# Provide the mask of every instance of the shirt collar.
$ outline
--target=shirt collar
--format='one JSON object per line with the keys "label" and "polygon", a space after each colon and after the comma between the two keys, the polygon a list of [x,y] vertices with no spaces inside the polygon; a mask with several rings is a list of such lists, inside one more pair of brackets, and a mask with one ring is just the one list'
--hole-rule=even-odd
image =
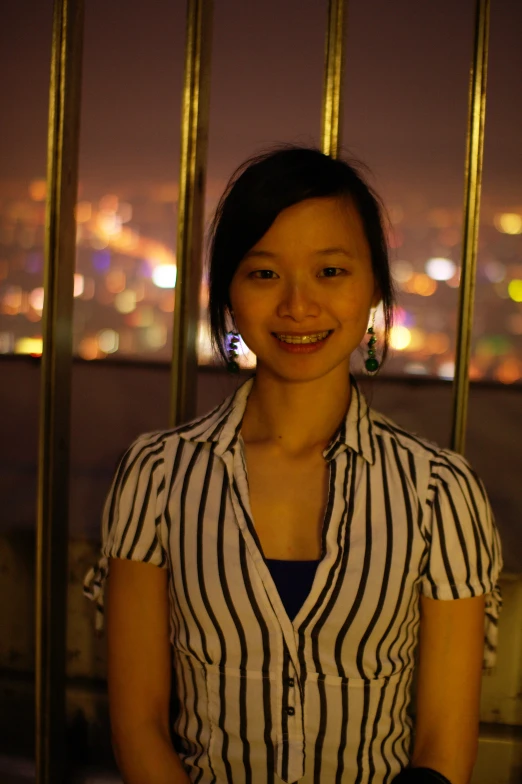
{"label": "shirt collar", "polygon": [[[231,395],[206,415],[175,429],[179,436],[188,441],[216,443],[215,454],[220,455],[227,451],[232,451],[237,444],[248,397],[253,385],[255,374],[248,379]],[[371,411],[353,375],[350,375],[351,383],[351,398],[347,413],[336,432],[323,452],[325,460],[330,461],[346,448],[351,449],[362,456],[368,463],[375,464],[375,448],[373,431],[371,421]]]}

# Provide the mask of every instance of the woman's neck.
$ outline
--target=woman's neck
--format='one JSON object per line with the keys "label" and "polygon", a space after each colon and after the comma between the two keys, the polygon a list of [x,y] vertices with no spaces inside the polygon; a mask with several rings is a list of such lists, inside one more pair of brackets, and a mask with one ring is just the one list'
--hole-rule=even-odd
{"label": "woman's neck", "polygon": [[289,382],[258,371],[255,376],[252,388],[249,394],[241,429],[241,435],[245,443],[268,447],[276,453],[287,456],[301,456],[326,447],[348,410],[351,393],[350,376],[346,371],[334,378],[333,374],[306,382]]}

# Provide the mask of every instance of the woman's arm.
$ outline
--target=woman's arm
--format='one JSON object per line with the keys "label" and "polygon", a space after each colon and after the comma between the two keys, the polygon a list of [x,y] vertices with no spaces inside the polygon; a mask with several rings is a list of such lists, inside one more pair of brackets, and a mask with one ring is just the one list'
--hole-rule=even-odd
{"label": "woman's arm", "polygon": [[421,596],[420,644],[417,688],[415,740],[411,766],[432,768],[447,777],[452,784],[469,784],[478,749],[479,710],[484,638],[484,596],[453,600],[435,600]]}
{"label": "woman's arm", "polygon": [[190,781],[170,740],[169,717],[169,703],[171,683],[171,656],[169,636],[169,614],[167,584],[167,571],[150,564],[110,558],[107,603],[107,666],[109,701],[113,749],[125,784],[185,784]]}

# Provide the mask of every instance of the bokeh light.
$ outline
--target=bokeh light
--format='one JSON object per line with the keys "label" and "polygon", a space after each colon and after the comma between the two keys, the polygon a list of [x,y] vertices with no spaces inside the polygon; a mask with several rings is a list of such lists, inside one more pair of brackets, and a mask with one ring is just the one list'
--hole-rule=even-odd
{"label": "bokeh light", "polygon": [[425,266],[425,270],[428,276],[434,280],[439,281],[446,281],[451,279],[456,273],[456,265],[452,260],[440,257],[441,258],[432,258],[428,260]]}
{"label": "bokeh light", "polygon": [[510,384],[514,383],[522,378],[522,362],[521,362],[513,357],[508,357],[503,360],[494,372],[494,377],[502,383],[505,384]]}
{"label": "bokeh light", "polygon": [[29,187],[29,194],[31,199],[36,202],[41,202],[45,201],[46,197],[47,189],[47,184],[45,179],[35,179],[30,182]]}
{"label": "bokeh light", "polygon": [[522,234],[522,215],[515,213],[498,213],[494,218],[494,224],[498,231],[506,234],[515,235]]}
{"label": "bokeh light", "polygon": [[97,359],[99,354],[98,345],[98,341],[95,337],[89,336],[85,336],[80,342],[78,346],[78,353],[80,357],[86,360],[93,360]]}
{"label": "bokeh light", "polygon": [[417,294],[421,296],[430,296],[434,294],[437,289],[437,282],[425,274],[415,274],[412,279],[408,284],[408,291],[411,293]]}
{"label": "bokeh light", "polygon": [[411,341],[411,335],[410,330],[406,327],[398,325],[400,326],[393,326],[390,335],[390,344],[392,348],[400,351],[406,349]]}
{"label": "bokeh light", "polygon": [[97,336],[99,349],[107,354],[117,352],[119,345],[119,334],[114,330],[110,329],[106,329],[99,332]]}
{"label": "bokeh light", "polygon": [[407,362],[404,367],[404,371],[409,374],[416,375],[424,376],[428,375],[428,369],[425,364],[418,362]]}
{"label": "bokeh light", "polygon": [[392,269],[392,273],[393,277],[397,282],[402,283],[409,281],[413,275],[413,267],[411,263],[407,261],[400,260],[393,263]]}
{"label": "bokeh light", "polygon": [[510,281],[508,285],[508,293],[511,299],[517,303],[522,302],[522,280],[518,279],[515,279]]}
{"label": "bokeh light", "polygon": [[43,347],[43,341],[41,337],[24,337],[15,341],[15,354],[23,354],[35,356],[41,356]]}
{"label": "bokeh light", "polygon": [[32,308],[36,311],[41,314],[43,310],[44,300],[44,291],[43,287],[37,287],[30,292],[29,297],[29,303]]}
{"label": "bokeh light", "polygon": [[128,314],[134,311],[136,307],[136,293],[130,289],[125,289],[125,290],[117,294],[114,301],[114,305],[117,311],[123,314]]}
{"label": "bokeh light", "polygon": [[145,342],[151,349],[156,350],[163,348],[167,342],[167,330],[165,324],[154,324],[145,331]]}
{"label": "bokeh light", "polygon": [[73,295],[75,298],[82,295],[84,291],[84,276],[78,273],[74,273],[74,286]]}
{"label": "bokeh light", "polygon": [[175,288],[176,282],[176,274],[177,270],[175,265],[169,264],[161,264],[154,268],[152,274],[152,280],[155,285],[160,288]]}
{"label": "bokeh light", "polygon": [[114,294],[118,294],[121,292],[123,292],[126,286],[126,276],[124,272],[120,269],[112,269],[107,275],[105,279],[106,288],[110,293]]}
{"label": "bokeh light", "polygon": [[455,368],[455,363],[452,361],[447,361],[440,364],[437,371],[437,375],[441,378],[450,380],[454,378]]}

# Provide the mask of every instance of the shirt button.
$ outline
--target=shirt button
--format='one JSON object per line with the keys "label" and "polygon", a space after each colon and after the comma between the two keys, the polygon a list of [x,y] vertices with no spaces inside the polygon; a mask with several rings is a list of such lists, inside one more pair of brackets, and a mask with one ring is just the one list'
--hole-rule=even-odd
{"label": "shirt button", "polygon": [[287,679],[287,685],[290,687],[294,687],[295,683],[294,678],[290,677],[288,678]]}
{"label": "shirt button", "polygon": [[286,713],[291,716],[295,715],[295,711],[294,707],[290,706],[286,708]]}

